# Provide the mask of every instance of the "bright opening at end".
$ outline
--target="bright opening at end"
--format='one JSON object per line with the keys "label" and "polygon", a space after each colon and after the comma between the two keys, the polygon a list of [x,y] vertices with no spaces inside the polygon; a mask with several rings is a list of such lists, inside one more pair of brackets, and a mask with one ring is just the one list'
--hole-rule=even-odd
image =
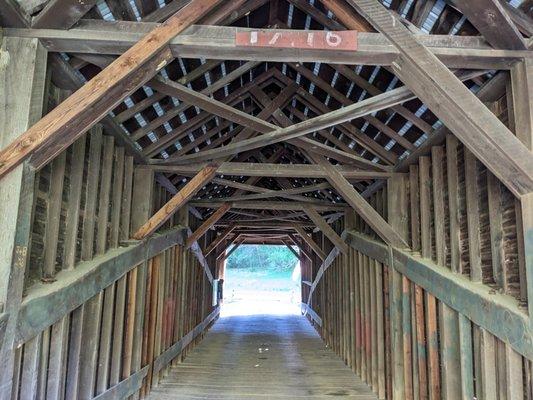
{"label": "bright opening at end", "polygon": [[287,246],[273,245],[242,245],[232,253],[225,262],[224,273],[223,305],[221,311],[221,316],[266,314],[288,315],[287,314],[300,314],[301,291],[300,262]]}

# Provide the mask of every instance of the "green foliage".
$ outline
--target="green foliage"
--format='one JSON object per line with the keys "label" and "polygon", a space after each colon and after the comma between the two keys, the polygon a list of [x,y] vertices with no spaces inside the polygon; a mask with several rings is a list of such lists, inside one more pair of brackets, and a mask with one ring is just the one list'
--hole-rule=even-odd
{"label": "green foliage", "polygon": [[226,268],[231,269],[267,270],[266,269],[282,271],[293,269],[297,261],[296,257],[286,246],[264,245],[242,245],[230,255],[227,261]]}

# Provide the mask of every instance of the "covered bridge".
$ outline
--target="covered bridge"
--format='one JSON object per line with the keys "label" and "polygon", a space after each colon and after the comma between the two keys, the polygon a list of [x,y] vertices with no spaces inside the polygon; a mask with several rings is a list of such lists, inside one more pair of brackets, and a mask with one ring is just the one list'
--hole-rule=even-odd
{"label": "covered bridge", "polygon": [[[114,399],[137,398],[289,399],[300,398],[533,400],[533,114],[532,1],[513,0],[0,0],[0,399]],[[230,249],[255,243],[297,246],[302,268],[302,317],[219,320],[220,304],[216,290]]]}

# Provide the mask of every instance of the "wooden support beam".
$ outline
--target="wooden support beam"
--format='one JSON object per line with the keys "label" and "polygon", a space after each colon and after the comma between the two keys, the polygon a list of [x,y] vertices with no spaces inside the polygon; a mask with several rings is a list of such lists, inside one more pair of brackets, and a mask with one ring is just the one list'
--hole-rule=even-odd
{"label": "wooden support beam", "polygon": [[[0,182],[0,224],[2,228],[0,232],[0,312],[5,312],[7,316],[3,323],[5,331],[0,336],[0,357],[2,364],[0,371],[0,398],[10,399],[12,390],[16,390],[14,378],[15,347],[14,342],[20,306],[23,296],[25,277],[30,256],[30,251],[35,185],[35,173],[26,163],[15,168],[11,174]],[[5,60],[0,70],[0,149],[16,139],[42,116],[46,83],[46,63],[47,53],[37,40],[10,38],[0,38],[0,52]]]}
{"label": "wooden support beam", "polygon": [[[327,174],[319,165],[305,164],[289,164],[261,163],[229,162],[222,162],[217,171],[217,175],[242,176],[258,177],[311,178],[318,178],[327,179]],[[183,165],[162,164],[160,160],[151,160],[154,164],[140,167],[140,168],[163,172],[175,173],[181,175],[190,176],[195,174],[207,165],[206,163],[190,163]],[[348,180],[357,180],[380,179],[392,178],[402,174],[389,172],[358,170],[352,167],[340,166],[333,167]]]}
{"label": "wooden support beam", "polygon": [[[321,212],[332,211],[344,211],[349,206],[341,203],[335,204],[324,201],[307,202],[281,201],[249,201],[245,202],[233,202],[233,209],[258,210],[268,210],[287,211],[296,210],[301,211],[305,207],[311,207]],[[188,203],[196,207],[209,208],[216,208],[220,207],[226,203],[223,199],[218,200],[196,200]]]}
{"label": "wooden support beam", "polygon": [[50,0],[46,5],[43,10],[39,12],[32,22],[32,28],[63,29],[69,29],[79,21],[97,2],[97,0],[90,0],[81,2],[77,0]]}
{"label": "wooden support beam", "polygon": [[321,157],[313,157],[314,161],[326,172],[328,180],[331,184],[344,199],[386,243],[403,248],[409,247],[406,242],[364,198],[358,193],[344,176],[338,172],[336,168],[325,159]]}
{"label": "wooden support beam", "polygon": [[225,230],[221,232],[221,234],[217,236],[209,246],[204,250],[204,254],[206,257],[222,243],[227,237],[237,226],[236,224],[230,224]]}
{"label": "wooden support beam", "polygon": [[209,0],[202,2],[195,0],[172,17],[152,31],[94,78],[43,118],[17,139],[0,152],[0,178],[33,154],[45,155],[35,167],[39,168],[66,148],[111,110],[115,105],[154,75],[174,58],[168,48],[169,41],[220,2],[220,0]]}
{"label": "wooden support beam", "polygon": [[[228,26],[206,26],[196,25],[189,28],[171,40],[169,45],[174,57],[195,58],[205,57],[206,59],[281,62],[316,62],[355,65],[391,65],[399,55],[399,51],[380,33],[358,31],[358,51],[347,51],[286,48],[256,48],[251,52],[249,47],[235,45],[236,28]],[[5,35],[43,39],[49,51],[54,52],[105,54],[119,55],[126,51],[146,34],[160,25],[145,22],[82,20],[77,26],[67,31],[42,29],[5,29]],[[509,69],[518,60],[527,56],[527,52],[512,50],[495,50],[480,37],[419,34],[417,39],[429,48],[432,53],[450,68],[489,69]],[[272,35],[294,30],[276,30],[260,29]],[[238,28],[239,32],[253,31],[253,28]]]}
{"label": "wooden support beam", "polygon": [[233,242],[233,246],[228,252],[227,249],[229,246],[224,250],[220,256],[222,256],[222,261],[225,260],[245,242],[246,238],[244,237],[239,237],[241,238],[236,238]]}
{"label": "wooden support beam", "polygon": [[312,207],[308,206],[304,206],[303,209],[308,216],[316,225],[322,232],[343,254],[347,254],[348,250],[348,247],[342,238],[333,230],[322,216]]}
{"label": "wooden support beam", "polygon": [[312,261],[313,259],[312,253],[308,251],[305,247],[298,239],[294,234],[290,233],[288,233],[288,236],[293,243],[300,249],[301,253],[307,257],[309,261]]}
{"label": "wooden support beam", "polygon": [[210,181],[215,174],[218,167],[218,164],[212,164],[205,167],[193,178],[170,200],[144,224],[131,236],[135,239],[142,239],[150,235],[154,232],[176,212],[180,208],[187,203],[190,198],[207,183]]}
{"label": "wooden support beam", "polygon": [[499,0],[469,1],[465,2],[463,1],[451,0],[451,3],[455,5],[462,13],[493,47],[501,49],[526,50],[527,46],[524,39]]}
{"label": "wooden support beam", "polygon": [[468,148],[488,168],[518,197],[533,192],[533,155],[485,105],[467,88],[422,44],[401,23],[398,19],[376,1],[372,0],[347,0],[351,5],[364,16],[394,44],[401,54],[400,58],[393,64],[394,73],[419,96],[419,97]]}
{"label": "wooden support beam", "polygon": [[311,248],[323,262],[326,258],[326,255],[318,244],[313,240],[311,236],[308,235],[302,227],[296,224],[293,224],[292,226],[300,236]]}
{"label": "wooden support beam", "polygon": [[187,240],[186,245],[187,248],[191,246],[195,242],[199,240],[223,215],[231,209],[232,204],[228,202],[223,205],[219,208],[198,228],[191,235]]}

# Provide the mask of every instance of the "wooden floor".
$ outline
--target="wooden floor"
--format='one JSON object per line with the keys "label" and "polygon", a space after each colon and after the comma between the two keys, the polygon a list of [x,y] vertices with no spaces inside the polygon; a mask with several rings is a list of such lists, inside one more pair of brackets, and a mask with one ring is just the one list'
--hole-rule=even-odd
{"label": "wooden floor", "polygon": [[351,398],[363,400],[378,399],[367,386],[329,349],[325,345],[305,318],[298,315],[254,315],[252,316],[232,316],[219,319],[199,346],[190,353],[185,362],[174,368],[158,387],[154,387],[149,399],[153,400],[182,399],[304,399]]}

